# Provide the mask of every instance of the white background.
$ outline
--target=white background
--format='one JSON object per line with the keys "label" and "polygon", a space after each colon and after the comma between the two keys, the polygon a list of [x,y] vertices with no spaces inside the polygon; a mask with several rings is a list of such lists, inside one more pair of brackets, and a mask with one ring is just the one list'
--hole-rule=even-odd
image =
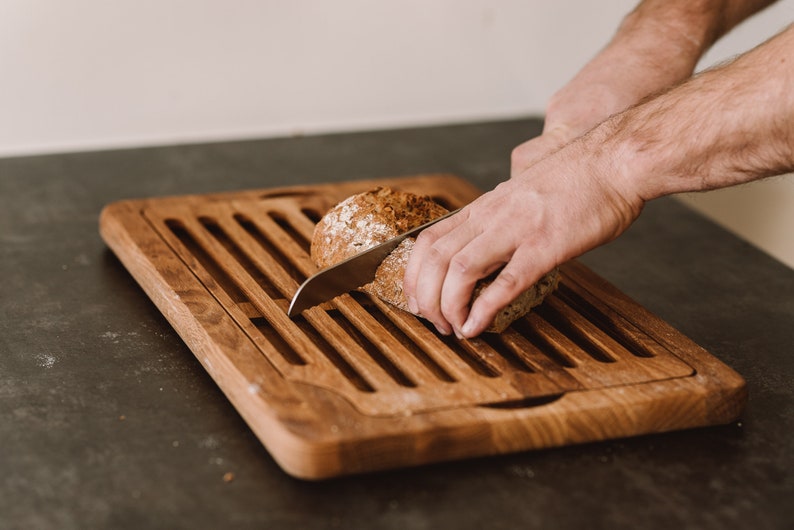
{"label": "white background", "polygon": [[[609,39],[623,15],[635,5],[634,0],[388,0],[136,0],[0,0],[0,156],[5,156],[379,128],[541,115],[547,99]],[[794,267],[794,182],[790,177],[684,199]],[[715,47],[702,62],[703,67],[753,46],[794,20],[793,1],[783,0],[741,26]]]}

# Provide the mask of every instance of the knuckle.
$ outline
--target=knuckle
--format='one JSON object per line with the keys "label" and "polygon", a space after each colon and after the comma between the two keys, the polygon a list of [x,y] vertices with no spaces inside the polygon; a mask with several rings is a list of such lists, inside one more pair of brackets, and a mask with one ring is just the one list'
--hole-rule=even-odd
{"label": "knuckle", "polygon": [[511,152],[510,158],[512,166],[520,165],[523,160],[525,156],[525,144],[521,144],[513,148]]}
{"label": "knuckle", "polygon": [[439,238],[438,226],[436,225],[425,229],[420,232],[416,237],[415,243],[416,245],[427,246],[434,244]]}
{"label": "knuckle", "polygon": [[428,249],[426,255],[426,259],[429,263],[436,264],[440,264],[447,260],[447,254],[443,248],[437,244],[432,244]]}
{"label": "knuckle", "polygon": [[503,292],[512,293],[519,291],[523,288],[523,278],[514,273],[513,271],[506,269],[499,273],[493,283],[493,285]]}
{"label": "knuckle", "polygon": [[435,305],[424,300],[418,300],[417,302],[418,314],[432,321],[436,320],[440,316]]}
{"label": "knuckle", "polygon": [[450,259],[449,267],[450,271],[458,275],[467,276],[471,274],[472,264],[471,259],[464,254],[458,253]]}

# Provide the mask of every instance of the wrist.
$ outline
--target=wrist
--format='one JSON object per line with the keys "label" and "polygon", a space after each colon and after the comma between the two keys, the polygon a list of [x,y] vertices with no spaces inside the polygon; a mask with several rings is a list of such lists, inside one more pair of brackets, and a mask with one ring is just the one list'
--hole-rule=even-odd
{"label": "wrist", "polygon": [[703,73],[654,98],[610,118],[591,131],[584,139],[587,151],[609,159],[604,163],[611,163],[610,178],[623,196],[644,201],[679,192],[700,191],[733,185],[791,171],[794,167],[794,101],[790,88],[794,82],[794,71],[787,60],[794,48],[794,25],[776,37],[730,63]]}
{"label": "wrist", "polygon": [[591,166],[589,170],[626,204],[638,210],[649,200],[657,197],[649,185],[654,171],[653,158],[646,156],[646,152],[636,143],[631,135],[622,134],[627,128],[624,122],[632,114],[630,110],[609,118],[579,139],[581,152],[591,154]]}

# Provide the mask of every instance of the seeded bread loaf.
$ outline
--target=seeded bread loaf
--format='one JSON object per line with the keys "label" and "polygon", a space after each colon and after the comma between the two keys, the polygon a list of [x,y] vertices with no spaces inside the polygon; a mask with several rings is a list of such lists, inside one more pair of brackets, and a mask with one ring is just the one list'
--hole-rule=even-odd
{"label": "seeded bread loaf", "polygon": [[[372,190],[349,197],[328,211],[316,226],[311,245],[311,258],[320,268],[332,265],[444,214],[448,210],[428,197],[391,189],[387,187],[379,187]],[[415,240],[407,237],[383,262],[376,273],[375,280],[360,289],[382,299],[403,310],[409,310],[402,288],[404,272]],[[493,323],[486,331],[500,333],[517,319],[523,316],[542,301],[558,284],[558,271],[554,269],[505,308],[498,313]],[[482,279],[475,286],[473,299],[490,283],[489,279]]]}

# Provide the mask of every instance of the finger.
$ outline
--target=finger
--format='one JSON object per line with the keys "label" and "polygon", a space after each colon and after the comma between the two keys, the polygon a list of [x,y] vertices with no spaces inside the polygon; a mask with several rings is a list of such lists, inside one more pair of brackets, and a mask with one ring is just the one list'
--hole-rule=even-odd
{"label": "finger", "polygon": [[431,321],[442,334],[450,334],[453,330],[450,324],[445,318],[440,306],[441,292],[448,270],[451,258],[477,236],[479,228],[472,223],[463,223],[438,239],[428,248],[423,260],[416,283],[415,297],[418,314]]}
{"label": "finger", "polygon": [[477,281],[488,276],[507,263],[514,250],[514,246],[507,240],[501,240],[489,232],[481,234],[452,257],[442,287],[440,303],[441,312],[446,321],[449,322],[457,336],[462,337],[460,330],[467,318],[475,285]]}
{"label": "finger", "polygon": [[410,254],[403,279],[403,289],[409,309],[412,313],[419,314],[419,308],[416,300],[417,284],[424,260],[429,249],[437,240],[466,220],[467,216],[463,214],[464,210],[444,220],[437,223],[431,227],[422,231],[416,239]]}
{"label": "finger", "polygon": [[528,246],[518,248],[513,256],[491,284],[482,291],[472,305],[466,321],[462,326],[460,332],[463,337],[470,338],[480,334],[493,322],[498,312],[500,311],[541,278],[544,273],[553,268],[554,264],[542,259],[535,259],[540,255],[538,249]]}

